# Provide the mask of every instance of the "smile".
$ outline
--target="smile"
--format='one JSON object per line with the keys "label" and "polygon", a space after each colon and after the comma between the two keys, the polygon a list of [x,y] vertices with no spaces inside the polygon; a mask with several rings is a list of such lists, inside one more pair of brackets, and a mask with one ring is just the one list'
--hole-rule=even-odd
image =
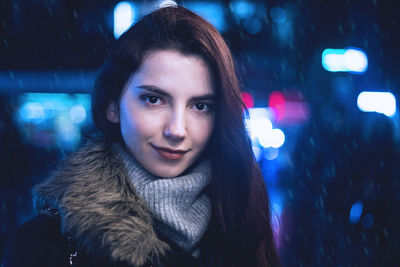
{"label": "smile", "polygon": [[165,158],[163,159],[176,160],[181,158],[190,150],[175,150],[167,148],[160,147],[154,146],[156,145],[150,144],[160,157]]}

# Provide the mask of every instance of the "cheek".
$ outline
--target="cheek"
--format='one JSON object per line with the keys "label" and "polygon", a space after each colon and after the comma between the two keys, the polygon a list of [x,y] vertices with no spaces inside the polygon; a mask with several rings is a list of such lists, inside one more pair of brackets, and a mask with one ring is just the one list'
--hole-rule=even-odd
{"label": "cheek", "polygon": [[124,110],[121,114],[121,131],[124,137],[127,137],[138,140],[139,139],[149,138],[157,134],[159,126],[157,125],[157,121],[154,117],[149,114],[145,112],[141,112],[141,110],[134,109],[130,110]]}
{"label": "cheek", "polygon": [[214,121],[213,118],[209,118],[202,120],[198,120],[198,119],[192,123],[191,132],[192,137],[195,142],[200,146],[205,146],[207,142],[210,137],[213,130]]}

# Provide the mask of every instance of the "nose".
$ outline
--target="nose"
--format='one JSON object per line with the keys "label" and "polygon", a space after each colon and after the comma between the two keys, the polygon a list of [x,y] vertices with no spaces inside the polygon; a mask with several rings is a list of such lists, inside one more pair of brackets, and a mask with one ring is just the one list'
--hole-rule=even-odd
{"label": "nose", "polygon": [[178,109],[174,110],[171,114],[164,130],[164,136],[165,136],[174,141],[179,141],[183,140],[186,136],[187,132],[186,127],[185,114],[184,110]]}

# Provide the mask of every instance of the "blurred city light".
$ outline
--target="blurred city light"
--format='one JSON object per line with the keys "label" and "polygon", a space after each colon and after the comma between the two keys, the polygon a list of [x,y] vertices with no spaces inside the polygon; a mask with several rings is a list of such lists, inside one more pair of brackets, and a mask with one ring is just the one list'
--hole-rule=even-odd
{"label": "blurred city light", "polygon": [[252,34],[256,34],[260,32],[262,28],[262,24],[260,19],[253,17],[255,18],[250,18],[245,20],[244,26],[247,32],[251,33]]}
{"label": "blurred city light", "polygon": [[282,209],[281,204],[282,203],[272,202],[272,207],[271,212],[272,218],[272,222],[274,229],[279,230],[276,232],[279,232],[280,227],[280,217],[282,213]]}
{"label": "blurred city light", "polygon": [[396,101],[395,97],[392,93],[388,92],[361,92],[357,99],[357,105],[360,110],[366,112],[374,112],[381,113],[389,117],[393,116],[396,112]]}
{"label": "blurred city light", "polygon": [[363,210],[363,205],[361,201],[354,203],[351,208],[350,212],[350,216],[349,217],[350,223],[355,224],[359,222],[360,220],[361,215]]}
{"label": "blurred city light", "polygon": [[274,196],[278,194],[273,194],[274,198],[275,199],[271,200],[272,204],[272,212],[273,212],[279,216],[280,218],[282,211],[281,202],[282,202],[281,198],[278,198]]}
{"label": "blurred city light", "polygon": [[272,124],[268,131],[263,129],[263,131],[257,135],[258,140],[261,146],[265,148],[271,148],[269,147],[277,148],[281,147],[284,143],[285,139],[285,136],[282,130],[278,129],[272,129]]}
{"label": "blurred city light", "polygon": [[374,222],[374,218],[372,214],[370,213],[369,213],[365,215],[362,220],[362,225],[364,228],[368,228],[372,227]]}
{"label": "blurred city light", "polygon": [[126,30],[127,30],[131,27],[134,22],[134,19],[136,14],[134,4],[130,2],[127,2],[123,1],[125,2],[120,2],[115,6],[114,11],[114,35],[117,40]]}
{"label": "blurred city light", "polygon": [[[271,208],[271,221],[275,239],[277,240],[281,239],[279,237],[281,228],[281,224],[282,206],[283,200],[281,194],[276,190],[272,190],[268,192],[270,196]],[[276,244],[279,245],[279,244],[280,243]]]}
{"label": "blurred city light", "polygon": [[164,0],[166,1],[162,1],[159,5],[159,8],[167,7],[171,6],[176,7],[177,5],[178,4],[174,1],[170,0]]}
{"label": "blurred city light", "polygon": [[269,147],[270,145],[270,138],[272,130],[272,125],[271,121],[267,118],[260,118],[252,119],[251,117],[250,122],[250,135],[253,140],[257,138],[260,144],[264,147]]}
{"label": "blurred city light", "polygon": [[54,147],[60,147],[64,149],[73,149],[77,144],[81,137],[81,128],[90,123],[90,120],[87,119],[90,112],[90,104],[91,98],[89,94],[44,93],[21,93],[18,99],[19,108],[16,119],[19,128],[25,141],[29,143],[35,144],[35,146]]}
{"label": "blurred city light", "polygon": [[347,69],[350,71],[357,72],[361,72],[359,73],[365,72],[368,66],[368,62],[366,54],[361,50],[357,49],[349,49],[345,52],[344,56],[346,63]]}
{"label": "blurred city light", "polygon": [[270,93],[269,100],[269,106],[275,115],[274,120],[275,123],[279,123],[280,125],[287,124],[296,124],[301,123],[305,121],[309,118],[309,108],[307,103],[299,90],[290,90],[285,92],[285,94],[279,91],[274,91]]}
{"label": "blurred city light", "polygon": [[75,147],[78,143],[81,137],[81,134],[79,128],[73,124],[71,120],[67,116],[61,115],[62,116],[58,116],[55,122],[55,126],[56,126],[55,130],[57,137],[57,143],[61,144],[64,148],[69,149],[71,149]]}
{"label": "blurred city light", "polygon": [[236,1],[232,1],[229,5],[230,8],[233,13],[237,18],[242,19],[250,18],[254,14],[256,9],[254,3],[246,1],[240,0]]}
{"label": "blurred city light", "polygon": [[[254,123],[255,120],[260,119],[267,119],[272,129],[272,119],[274,116],[273,112],[268,108],[248,108],[248,117],[245,117],[245,123],[248,130],[253,141],[257,137],[254,133],[254,127],[256,127]],[[253,126],[253,135],[251,132]]]}
{"label": "blurred city light", "polygon": [[271,161],[272,160],[276,159],[277,157],[278,159],[279,153],[279,149],[271,147],[267,149],[264,152],[264,158]]}
{"label": "blurred city light", "polygon": [[86,92],[90,93],[93,87],[99,71],[94,69],[88,70],[77,69],[75,70],[53,70],[49,71],[43,70],[0,70],[0,92],[10,90],[11,87],[14,92],[43,92],[59,93],[63,92],[76,93]]}
{"label": "blurred city light", "polygon": [[278,129],[273,129],[271,135],[271,147],[275,148],[279,148],[280,147],[284,144],[285,140],[285,136],[282,130]]}
{"label": "blurred city light", "polygon": [[362,73],[366,71],[368,66],[368,60],[366,54],[360,49],[350,48],[352,49],[325,49],[322,54],[322,64],[324,68],[328,71],[333,72],[347,72]]}
{"label": "blurred city light", "polygon": [[269,107],[272,108],[275,113],[276,120],[278,121],[282,119],[284,117],[285,113],[285,99],[284,94],[278,91],[275,91],[270,94],[269,103]]}
{"label": "blurred city light", "polygon": [[300,13],[299,8],[299,4],[292,2],[287,2],[284,4],[284,8],[286,12],[288,17],[290,18],[294,18],[298,16],[299,16]]}
{"label": "blurred city light", "polygon": [[279,7],[273,7],[270,11],[271,18],[275,23],[280,24],[286,22],[287,18],[287,14],[285,10],[283,8]]}
{"label": "blurred city light", "polygon": [[226,30],[225,11],[224,6],[220,3],[209,1],[202,1],[200,2],[184,2],[183,6],[193,11],[208,21],[216,28],[220,31],[222,32]]}
{"label": "blurred city light", "polygon": [[254,154],[257,161],[259,161],[260,160],[262,155],[262,151],[260,147],[259,146],[253,145],[252,148]]}
{"label": "blurred city light", "polygon": [[270,108],[249,108],[248,111],[249,111],[249,115],[251,119],[264,118],[268,118],[266,119],[272,120],[273,116],[274,116],[274,112],[272,112]]}
{"label": "blurred city light", "polygon": [[254,102],[253,98],[251,94],[246,92],[242,92],[241,94],[242,100],[245,105],[247,108],[251,108],[254,107]]}
{"label": "blurred city light", "polygon": [[279,148],[284,144],[285,140],[285,136],[282,130],[278,129],[274,129],[271,121],[271,110],[267,108],[249,108],[249,118],[245,118],[245,122],[248,130],[253,143],[257,143],[264,148]]}
{"label": "blurred city light", "polygon": [[19,115],[21,120],[25,122],[31,122],[39,124],[40,123],[45,119],[45,114],[44,109],[41,103],[35,102],[27,102],[20,108]]}
{"label": "blurred city light", "polygon": [[72,107],[71,106],[70,113],[70,117],[72,122],[78,124],[82,122],[86,119],[86,112],[85,108],[81,105],[76,105]]}

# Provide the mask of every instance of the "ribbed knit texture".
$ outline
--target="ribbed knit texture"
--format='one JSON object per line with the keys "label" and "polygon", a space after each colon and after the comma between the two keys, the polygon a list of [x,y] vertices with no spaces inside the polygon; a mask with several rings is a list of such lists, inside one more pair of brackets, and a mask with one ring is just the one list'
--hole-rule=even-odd
{"label": "ribbed knit texture", "polygon": [[151,212],[155,218],[155,228],[168,238],[187,252],[193,250],[201,239],[207,228],[211,217],[211,203],[208,197],[204,192],[205,187],[209,184],[211,177],[209,162],[204,162],[195,167],[191,173],[186,175],[173,178],[161,178],[153,175],[142,166],[137,161],[121,144],[114,144],[113,148],[121,157],[127,170],[131,181],[138,194],[145,200]]}

